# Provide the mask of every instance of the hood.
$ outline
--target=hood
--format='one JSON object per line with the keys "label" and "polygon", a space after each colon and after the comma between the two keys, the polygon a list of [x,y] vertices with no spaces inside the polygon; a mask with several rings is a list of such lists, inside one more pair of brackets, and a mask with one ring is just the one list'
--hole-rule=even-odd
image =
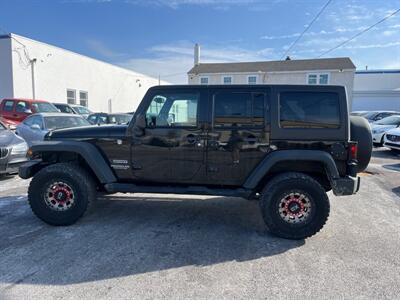
{"label": "hood", "polygon": [[0,147],[7,147],[11,145],[18,144],[24,141],[23,140],[23,139],[14,134],[12,131],[8,130],[1,130],[0,133]]}
{"label": "hood", "polygon": [[62,129],[55,130],[50,132],[46,135],[45,140],[71,139],[85,139],[108,138],[122,138],[126,136],[126,131],[128,127],[127,125],[105,125],[101,126],[96,125],[92,126],[78,127]]}
{"label": "hood", "polygon": [[378,130],[382,129],[384,130],[388,130],[392,128],[396,128],[398,126],[394,125],[387,125],[375,124],[371,124],[371,129],[374,130]]}
{"label": "hood", "polygon": [[400,136],[400,128],[394,128],[390,130],[385,134],[397,135]]}

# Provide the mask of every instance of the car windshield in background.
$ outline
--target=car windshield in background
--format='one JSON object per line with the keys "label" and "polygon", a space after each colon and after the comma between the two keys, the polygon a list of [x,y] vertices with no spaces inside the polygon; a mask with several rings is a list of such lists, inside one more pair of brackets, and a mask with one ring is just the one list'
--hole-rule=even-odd
{"label": "car windshield in background", "polygon": [[87,126],[91,125],[87,120],[81,117],[67,116],[48,116],[50,117],[45,117],[45,121],[47,129],[50,130],[65,128],[74,127]]}
{"label": "car windshield in background", "polygon": [[78,111],[79,114],[89,114],[92,112],[90,111],[85,107],[77,106],[73,108],[77,111]]}
{"label": "car windshield in background", "polygon": [[362,116],[368,119],[371,119],[378,113],[376,112],[369,112],[365,114]]}
{"label": "car windshield in background", "polygon": [[33,109],[34,107],[35,112],[39,113],[48,112],[59,112],[59,110],[53,105],[49,103],[43,102],[36,102],[32,103],[32,105]]}
{"label": "car windshield in background", "polygon": [[125,124],[129,123],[132,118],[132,115],[110,115],[109,118],[110,123],[117,124]]}
{"label": "car windshield in background", "polygon": [[375,122],[374,124],[383,125],[400,125],[400,115],[398,116],[391,116]]}

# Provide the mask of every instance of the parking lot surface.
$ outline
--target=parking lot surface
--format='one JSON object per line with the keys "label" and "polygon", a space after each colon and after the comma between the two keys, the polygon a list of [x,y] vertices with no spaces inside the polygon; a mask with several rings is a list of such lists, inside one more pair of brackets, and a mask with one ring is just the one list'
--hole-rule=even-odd
{"label": "parking lot surface", "polygon": [[0,179],[0,299],[44,299],[48,298],[69,299],[148,299],[157,298],[184,299],[188,298],[227,299],[248,298],[252,299],[281,298],[289,299],[314,298],[398,299],[400,291],[400,158],[383,148],[376,150],[367,172],[363,173],[360,193],[349,197],[335,197],[330,192],[331,214],[327,224],[319,234],[304,241],[285,240],[270,235],[266,232],[257,203],[235,198],[139,194],[131,195],[118,194],[99,198],[90,213],[71,227],[54,227],[44,224],[33,215],[26,200],[27,182],[15,176]]}

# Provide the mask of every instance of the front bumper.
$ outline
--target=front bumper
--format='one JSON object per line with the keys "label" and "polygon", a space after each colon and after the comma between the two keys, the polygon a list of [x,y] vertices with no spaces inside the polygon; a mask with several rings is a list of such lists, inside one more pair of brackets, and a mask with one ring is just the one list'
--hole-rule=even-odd
{"label": "front bumper", "polygon": [[332,188],[334,195],[339,196],[352,195],[358,192],[358,191],[360,187],[360,177],[358,176],[352,177],[354,176],[346,176],[341,178],[333,179],[332,182]]}
{"label": "front bumper", "polygon": [[382,143],[383,142],[383,138],[384,132],[380,133],[378,133],[372,134],[372,139],[373,143],[378,144]]}
{"label": "front bumper", "polygon": [[14,174],[18,173],[19,169],[19,167],[25,163],[27,161],[25,160],[21,160],[23,161],[12,162],[14,161],[8,162],[0,162],[0,174]]}
{"label": "front bumper", "polygon": [[391,149],[400,150],[400,143],[396,143],[388,141],[385,141],[384,144],[384,146]]}

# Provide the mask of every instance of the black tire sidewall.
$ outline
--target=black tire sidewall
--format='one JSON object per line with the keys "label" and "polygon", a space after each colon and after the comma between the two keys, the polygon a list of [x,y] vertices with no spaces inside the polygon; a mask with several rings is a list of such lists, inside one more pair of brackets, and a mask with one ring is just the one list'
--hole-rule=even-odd
{"label": "black tire sidewall", "polygon": [[[69,225],[74,223],[85,213],[89,201],[87,188],[82,180],[82,178],[75,173],[71,174],[66,170],[54,170],[54,168],[49,170],[42,170],[37,174],[35,176],[31,184],[29,196],[29,202],[34,213],[41,219],[47,223],[53,225]],[[58,181],[64,182],[70,186],[74,193],[74,204],[68,210],[62,211],[57,211],[50,208],[46,203],[44,198],[48,188],[51,184]]]}
{"label": "black tire sidewall", "polygon": [[[291,178],[276,183],[267,190],[261,202],[261,207],[264,220],[268,228],[272,233],[281,237],[292,239],[302,239],[315,234],[322,228],[328,218],[330,206],[329,205],[329,201],[325,191],[317,182],[311,180],[306,180],[299,178]],[[310,199],[311,205],[311,213],[307,220],[303,223],[295,224],[289,223],[282,219],[279,213],[279,205],[281,198],[293,191],[303,193]]]}

